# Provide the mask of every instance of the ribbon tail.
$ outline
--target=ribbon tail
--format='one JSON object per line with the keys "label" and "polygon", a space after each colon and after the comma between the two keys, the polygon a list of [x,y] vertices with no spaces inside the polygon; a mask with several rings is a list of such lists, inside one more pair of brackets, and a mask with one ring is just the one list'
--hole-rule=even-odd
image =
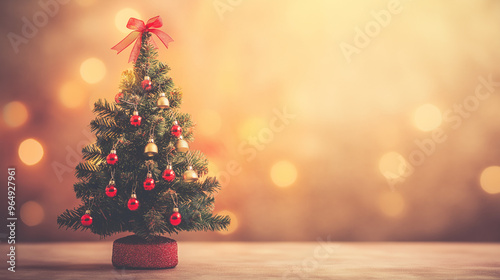
{"label": "ribbon tail", "polygon": [[133,31],[117,44],[110,49],[112,49],[117,51],[117,55],[118,54],[124,50],[126,48],[133,42],[138,38],[141,33],[142,32],[134,31]]}
{"label": "ribbon tail", "polygon": [[139,55],[141,47],[142,40],[142,36],[136,40],[136,41],[130,55],[128,63],[129,62],[135,62],[137,59]]}
{"label": "ribbon tail", "polygon": [[174,41],[168,34],[162,31],[157,29],[153,29],[148,31],[156,35],[158,35],[157,36],[165,46],[168,50],[168,43]]}

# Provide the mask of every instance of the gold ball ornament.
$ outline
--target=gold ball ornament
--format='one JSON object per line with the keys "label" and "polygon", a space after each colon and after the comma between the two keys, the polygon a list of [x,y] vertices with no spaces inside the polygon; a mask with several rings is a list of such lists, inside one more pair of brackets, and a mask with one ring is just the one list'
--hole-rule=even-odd
{"label": "gold ball ornament", "polygon": [[198,180],[198,176],[196,172],[194,171],[192,166],[188,166],[188,169],[184,172],[183,176],[183,180],[186,182],[191,183],[189,182],[194,182]]}
{"label": "gold ball ornament", "polygon": [[169,108],[169,101],[166,96],[164,92],[162,92],[159,97],[157,101],[157,107],[162,108],[160,109],[165,109]]}
{"label": "gold ball ornament", "polygon": [[121,73],[121,83],[128,87],[132,86],[136,81],[136,77],[133,69],[127,69]]}
{"label": "gold ball ornament", "polygon": [[178,152],[183,152],[183,153],[188,151],[189,150],[189,146],[187,141],[182,138],[184,137],[180,136],[177,141],[176,144],[176,148]]}
{"label": "gold ball ornament", "polygon": [[154,143],[154,139],[152,138],[150,139],[149,140],[147,145],[146,145],[144,153],[148,156],[151,157],[156,156],[154,155],[158,154],[158,148],[156,144]]}

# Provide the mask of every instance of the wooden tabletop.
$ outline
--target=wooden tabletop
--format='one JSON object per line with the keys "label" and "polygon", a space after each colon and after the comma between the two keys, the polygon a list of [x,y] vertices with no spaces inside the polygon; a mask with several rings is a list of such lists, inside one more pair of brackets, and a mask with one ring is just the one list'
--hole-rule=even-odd
{"label": "wooden tabletop", "polygon": [[[300,243],[229,243],[179,242],[179,264],[175,269],[153,270],[133,270],[115,269],[111,264],[112,242],[50,243],[28,243],[16,245],[16,258],[17,264],[15,273],[7,271],[5,265],[0,275],[2,279],[142,279],[372,279],[500,279],[500,244],[482,243],[340,243],[321,241],[316,242]],[[1,252],[7,251],[4,245]]]}

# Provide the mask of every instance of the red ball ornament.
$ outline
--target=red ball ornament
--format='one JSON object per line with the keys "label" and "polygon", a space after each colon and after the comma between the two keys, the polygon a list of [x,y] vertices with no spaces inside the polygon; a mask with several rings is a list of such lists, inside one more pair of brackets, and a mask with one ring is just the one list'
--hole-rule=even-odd
{"label": "red ball ornament", "polygon": [[179,213],[177,208],[174,208],[174,212],[170,217],[170,223],[175,226],[179,225],[181,222],[181,214]]}
{"label": "red ball ornament", "polygon": [[177,121],[175,121],[171,129],[171,134],[176,137],[179,138],[181,136],[182,132],[182,128],[179,126]]}
{"label": "red ball ornament", "polygon": [[114,184],[114,181],[112,185],[111,183],[106,187],[105,192],[108,197],[115,197],[117,194],[117,189]]}
{"label": "red ball ornament", "polygon": [[90,211],[88,210],[87,209],[86,214],[84,214],[81,218],[81,222],[83,226],[90,226],[92,223],[93,218],[90,215]]}
{"label": "red ball ornament", "polygon": [[124,97],[124,94],[121,92],[120,92],[116,94],[115,97],[115,101],[118,105],[119,104],[123,101],[120,100]]}
{"label": "red ball ornament", "polygon": [[143,184],[145,190],[151,190],[155,188],[155,180],[152,178],[146,178],[146,179]]}
{"label": "red ball ornament", "polygon": [[112,151],[111,149],[110,155],[109,153],[106,159],[107,163],[111,165],[113,165],[117,163],[118,159],[116,152],[117,151],[113,149]]}
{"label": "red ball ornament", "polygon": [[133,115],[130,119],[130,121],[131,125],[136,126],[140,126],[141,124],[141,120],[143,119],[139,116],[137,111],[135,111],[134,110]]}
{"label": "red ball ornament", "polygon": [[128,204],[127,205],[129,210],[134,211],[136,211],[139,207],[139,201],[137,199],[135,194],[132,194],[131,198],[128,200]]}
{"label": "red ball ornament", "polygon": [[152,84],[149,76],[145,76],[144,80],[141,83],[142,88],[147,91],[150,91],[152,88]]}
{"label": "red ball ornament", "polygon": [[168,182],[172,182],[175,178],[176,176],[174,171],[173,170],[171,165],[168,165],[166,169],[164,171],[162,175],[163,179]]}

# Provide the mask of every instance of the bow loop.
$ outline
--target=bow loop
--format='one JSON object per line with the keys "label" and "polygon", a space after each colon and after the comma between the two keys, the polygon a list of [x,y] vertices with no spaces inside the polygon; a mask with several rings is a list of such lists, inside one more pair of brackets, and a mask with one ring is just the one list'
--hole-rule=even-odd
{"label": "bow loop", "polygon": [[146,27],[143,21],[135,18],[130,18],[128,22],[127,23],[126,27],[129,29],[141,32],[145,30]]}
{"label": "bow loop", "polygon": [[148,20],[146,26],[148,28],[159,28],[163,26],[162,20],[160,16],[156,16]]}

